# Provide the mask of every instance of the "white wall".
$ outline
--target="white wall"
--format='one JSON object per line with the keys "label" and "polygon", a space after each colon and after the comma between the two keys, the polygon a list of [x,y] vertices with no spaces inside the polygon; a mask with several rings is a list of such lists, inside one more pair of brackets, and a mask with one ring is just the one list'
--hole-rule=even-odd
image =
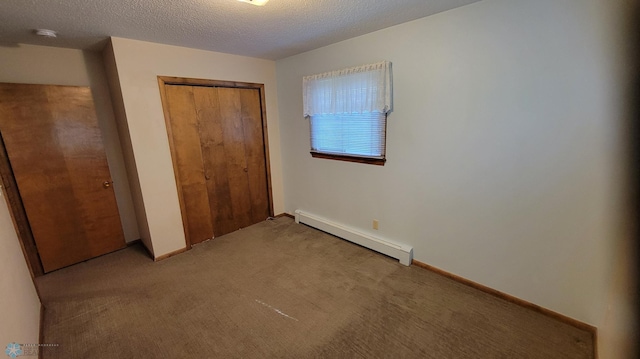
{"label": "white wall", "polygon": [[149,228],[141,192],[140,183],[128,126],[126,120],[124,105],[113,49],[111,41],[109,41],[102,52],[106,75],[109,86],[118,132],[120,136],[123,156],[125,166],[128,177],[134,209],[135,211],[140,238],[147,249],[153,254],[153,246],[150,240]]}
{"label": "white wall", "polygon": [[0,285],[3,289],[0,293],[0,307],[4,311],[0,323],[0,346],[3,350],[5,345],[12,342],[24,344],[31,343],[39,343],[40,303],[19,243],[13,225],[4,197],[0,191],[0,249]]}
{"label": "white wall", "polygon": [[15,83],[44,84],[76,86],[86,86],[91,87],[99,125],[101,130],[108,162],[114,184],[114,190],[126,240],[132,241],[140,238],[122,154],[121,147],[114,116],[101,55],[96,52],[21,44],[16,47],[0,47],[0,82]]}
{"label": "white wall", "polygon": [[284,210],[281,171],[279,127],[276,88],[275,62],[266,60],[132,40],[121,38],[112,38],[113,53],[123,101],[127,125],[130,136],[150,238],[142,238],[153,245],[151,249],[156,257],[184,248],[185,240],[168,140],[159,92],[157,76],[170,76],[259,83],[265,84],[265,91],[274,209],[276,215]]}
{"label": "white wall", "polygon": [[[413,245],[415,259],[596,326],[603,322],[616,248],[624,238],[623,192],[625,183],[619,74],[616,24],[604,0],[544,0],[532,1],[486,0],[277,61],[277,70],[286,212],[302,209],[382,237]],[[388,119],[387,164],[383,167],[312,158],[309,153],[309,125],[302,115],[301,76],[389,59],[393,64],[394,108]],[[379,219],[380,230],[371,230],[372,219]]]}

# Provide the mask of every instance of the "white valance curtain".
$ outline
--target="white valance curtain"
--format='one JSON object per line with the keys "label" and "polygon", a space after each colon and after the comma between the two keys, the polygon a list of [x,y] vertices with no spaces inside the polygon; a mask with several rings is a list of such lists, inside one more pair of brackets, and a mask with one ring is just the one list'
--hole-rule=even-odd
{"label": "white valance curtain", "polygon": [[303,100],[304,116],[308,117],[318,115],[339,114],[374,113],[385,114],[391,110],[391,63],[386,61],[313,75],[303,77]]}

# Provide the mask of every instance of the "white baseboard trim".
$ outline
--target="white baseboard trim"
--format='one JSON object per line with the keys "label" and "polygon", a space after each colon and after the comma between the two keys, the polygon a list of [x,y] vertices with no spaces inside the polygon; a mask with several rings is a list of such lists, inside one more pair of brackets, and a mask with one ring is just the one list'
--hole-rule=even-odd
{"label": "white baseboard trim", "polygon": [[299,209],[295,211],[295,219],[296,223],[302,223],[326,232],[375,251],[399,260],[400,263],[408,266],[412,263],[413,249],[411,246],[375,237],[371,235],[363,233],[336,222],[308,213]]}

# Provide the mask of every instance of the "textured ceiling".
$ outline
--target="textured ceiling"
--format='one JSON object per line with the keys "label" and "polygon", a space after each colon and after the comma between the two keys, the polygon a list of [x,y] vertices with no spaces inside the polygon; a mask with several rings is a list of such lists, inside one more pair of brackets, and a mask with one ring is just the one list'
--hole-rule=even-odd
{"label": "textured ceiling", "polygon": [[[0,46],[15,46],[20,43],[86,49],[99,49],[109,36],[121,37],[269,59],[279,59],[394,25],[472,3],[479,0],[271,0],[263,7],[231,0],[0,0]],[[55,40],[36,37],[32,30],[37,28],[53,29],[60,34]]]}

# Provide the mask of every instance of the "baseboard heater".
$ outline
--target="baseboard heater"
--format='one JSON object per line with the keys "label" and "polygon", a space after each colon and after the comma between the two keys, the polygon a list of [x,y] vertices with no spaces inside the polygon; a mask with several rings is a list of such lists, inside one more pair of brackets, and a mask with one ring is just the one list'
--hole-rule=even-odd
{"label": "baseboard heater", "polygon": [[326,232],[375,251],[399,260],[400,263],[408,266],[412,263],[413,248],[407,245],[380,238],[364,233],[358,231],[336,222],[299,210],[295,210],[295,219],[296,223],[302,223]]}

